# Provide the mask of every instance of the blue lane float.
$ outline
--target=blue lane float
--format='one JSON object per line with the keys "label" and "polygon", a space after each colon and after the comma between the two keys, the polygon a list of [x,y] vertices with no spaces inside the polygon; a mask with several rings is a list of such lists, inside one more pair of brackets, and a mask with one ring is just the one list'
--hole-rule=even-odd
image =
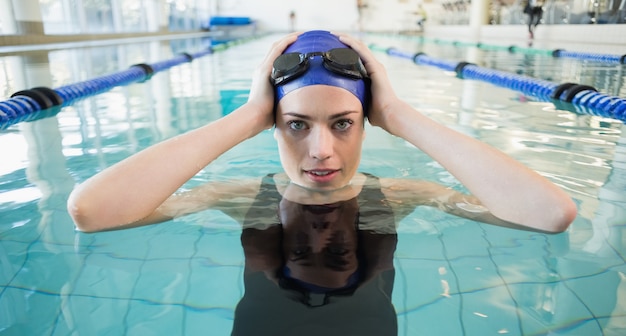
{"label": "blue lane float", "polygon": [[556,57],[567,58],[574,58],[579,59],[590,60],[604,63],[621,64],[626,64],[626,55],[603,54],[597,53],[591,53],[570,51],[559,49],[553,50],[552,56]]}
{"label": "blue lane float", "polygon": [[131,66],[130,69],[116,73],[98,77],[85,81],[67,85],[56,88],[55,91],[61,98],[63,107],[70,105],[75,101],[83,98],[105,92],[117,86],[122,86],[137,82],[143,81],[149,79],[149,74],[144,69],[136,66]]}
{"label": "blue lane float", "polygon": [[570,51],[562,49],[557,49],[553,50],[547,49],[541,49],[530,47],[524,47],[512,45],[508,46],[491,44],[480,42],[474,42],[450,40],[435,38],[429,38],[421,36],[414,36],[387,34],[371,33],[367,33],[371,35],[381,35],[387,37],[395,38],[400,37],[406,39],[418,40],[420,43],[427,42],[440,45],[452,45],[458,47],[474,47],[485,50],[498,51],[507,51],[511,53],[520,53],[534,55],[551,56],[557,58],[572,58],[612,64],[626,64],[626,54],[622,55],[594,53]]}
{"label": "blue lane float", "polygon": [[59,87],[54,89],[41,86],[15,92],[8,100],[0,101],[0,131],[14,124],[25,121],[31,121],[56,115],[64,107],[70,105],[77,100],[108,91],[115,87],[144,82],[150,79],[155,73],[160,72],[181,64],[191,62],[195,59],[223,50],[233,45],[241,43],[255,37],[251,37],[211,46],[205,49],[192,53],[184,52],[173,58],[151,64],[141,63],[132,65],[126,70]]}
{"label": "blue lane float", "polygon": [[626,100],[619,97],[609,96],[599,92],[591,86],[574,83],[567,83],[559,84],[539,79],[487,68],[481,67],[469,62],[457,62],[433,58],[423,53],[411,53],[402,51],[395,48],[382,48],[375,45],[370,45],[371,50],[383,51],[392,56],[412,60],[415,64],[433,66],[448,71],[455,72],[457,77],[462,79],[479,80],[520,92],[528,96],[534,97],[538,100],[552,102],[558,109],[570,111],[579,114],[585,114],[614,119],[624,122],[626,121]]}

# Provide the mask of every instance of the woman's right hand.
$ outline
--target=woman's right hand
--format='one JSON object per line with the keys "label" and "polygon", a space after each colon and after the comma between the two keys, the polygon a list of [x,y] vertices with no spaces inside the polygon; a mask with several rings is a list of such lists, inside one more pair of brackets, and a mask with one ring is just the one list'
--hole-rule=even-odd
{"label": "woman's right hand", "polygon": [[263,126],[259,131],[271,128],[274,124],[274,117],[273,113],[274,103],[274,89],[270,81],[270,77],[274,60],[283,53],[286,48],[295,41],[300,33],[291,33],[282,38],[274,43],[262,62],[256,69],[254,73],[247,104],[253,106],[253,110],[259,113],[260,126]]}
{"label": "woman's right hand", "polygon": [[[85,181],[73,191],[68,200],[68,211],[79,229],[88,232],[126,228],[162,221],[170,217],[195,210],[194,206],[189,207],[189,194],[179,197],[171,197],[186,182],[218,157],[238,144],[266,129],[271,128],[274,123],[273,109],[274,101],[273,88],[269,81],[273,61],[297,38],[297,34],[290,34],[274,44],[254,76],[248,102],[233,112],[198,128],[146,148],[97,174]],[[217,185],[213,183],[211,187],[199,194],[203,197],[198,203],[215,205],[218,200],[226,200],[218,190],[211,189]]]}

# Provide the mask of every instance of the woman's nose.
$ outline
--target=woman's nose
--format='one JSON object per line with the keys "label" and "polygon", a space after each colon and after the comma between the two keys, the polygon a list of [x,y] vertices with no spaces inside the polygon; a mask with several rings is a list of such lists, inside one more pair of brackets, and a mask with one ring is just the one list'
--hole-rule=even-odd
{"label": "woman's nose", "polygon": [[328,130],[321,128],[319,128],[312,131],[309,145],[310,149],[310,156],[318,160],[324,160],[330,158],[333,154],[334,148],[333,137],[332,133]]}

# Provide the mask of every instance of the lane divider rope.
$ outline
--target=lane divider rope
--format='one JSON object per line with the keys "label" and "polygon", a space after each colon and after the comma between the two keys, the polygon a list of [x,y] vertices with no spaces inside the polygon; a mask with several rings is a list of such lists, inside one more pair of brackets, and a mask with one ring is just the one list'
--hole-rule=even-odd
{"label": "lane divider rope", "polygon": [[184,52],[173,58],[151,64],[141,63],[132,65],[125,70],[52,89],[44,86],[40,86],[18,91],[12,94],[10,98],[4,101],[0,101],[0,131],[10,126],[23,121],[27,122],[56,115],[64,107],[70,105],[77,100],[108,91],[115,87],[144,82],[148,80],[155,74],[181,64],[191,62],[195,59],[214,53],[259,37],[261,35],[256,35],[213,45],[205,49],[192,53]]}
{"label": "lane divider rope", "polygon": [[572,51],[561,49],[554,49],[554,50],[529,47],[524,47],[513,45],[508,46],[484,43],[482,42],[474,42],[451,40],[436,38],[431,38],[420,36],[394,35],[387,34],[368,33],[368,35],[381,35],[387,37],[399,37],[405,39],[409,39],[416,40],[421,43],[425,42],[442,45],[451,45],[461,47],[474,47],[485,50],[500,51],[507,51],[513,53],[521,53],[525,54],[551,56],[557,58],[570,58],[593,61],[612,64],[626,64],[626,54],[620,55],[612,54],[596,53]]}
{"label": "lane divider rope", "polygon": [[463,79],[478,80],[514,90],[542,101],[552,102],[556,108],[580,114],[586,114],[614,119],[624,122],[626,121],[626,99],[620,97],[610,96],[599,92],[593,87],[575,83],[565,83],[559,84],[548,81],[478,66],[468,62],[459,62],[431,57],[422,52],[416,53],[405,52],[392,47],[385,48],[370,44],[370,49],[384,52],[391,56],[408,59],[419,65],[433,66],[446,71],[455,72],[457,77]]}

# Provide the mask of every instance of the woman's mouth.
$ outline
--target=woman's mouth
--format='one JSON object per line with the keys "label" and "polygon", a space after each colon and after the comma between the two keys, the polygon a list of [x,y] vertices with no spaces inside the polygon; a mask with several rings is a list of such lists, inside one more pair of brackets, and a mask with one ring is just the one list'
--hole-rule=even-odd
{"label": "woman's mouth", "polygon": [[337,175],[339,171],[337,170],[329,170],[323,169],[325,170],[306,170],[305,172],[309,179],[314,182],[317,183],[325,183],[329,182]]}

